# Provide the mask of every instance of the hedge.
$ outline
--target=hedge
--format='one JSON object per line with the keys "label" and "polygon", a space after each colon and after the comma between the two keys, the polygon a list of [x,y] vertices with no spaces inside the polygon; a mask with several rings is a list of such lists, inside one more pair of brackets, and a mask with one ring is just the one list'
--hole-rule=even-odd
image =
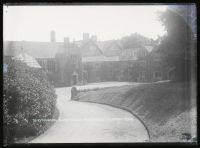
{"label": "hedge", "polygon": [[3,81],[3,114],[4,136],[4,142],[9,143],[13,143],[17,137],[17,139],[26,137],[31,136],[38,135],[45,131],[47,123],[44,119],[51,119],[55,110],[56,104],[56,95],[53,86],[48,82],[47,77],[41,69],[33,68],[29,67],[25,64],[19,61],[11,61],[8,66],[8,71],[4,74]]}

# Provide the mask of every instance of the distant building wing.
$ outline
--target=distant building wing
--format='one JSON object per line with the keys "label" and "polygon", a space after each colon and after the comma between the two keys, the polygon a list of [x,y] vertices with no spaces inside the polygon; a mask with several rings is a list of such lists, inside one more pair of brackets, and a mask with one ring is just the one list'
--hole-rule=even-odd
{"label": "distant building wing", "polygon": [[56,53],[58,52],[58,50],[63,43],[57,42],[56,43],[42,42],[24,41],[5,41],[3,45],[3,52],[4,56],[16,56],[20,54],[22,49],[23,49],[24,52],[30,55],[35,58],[54,58]]}

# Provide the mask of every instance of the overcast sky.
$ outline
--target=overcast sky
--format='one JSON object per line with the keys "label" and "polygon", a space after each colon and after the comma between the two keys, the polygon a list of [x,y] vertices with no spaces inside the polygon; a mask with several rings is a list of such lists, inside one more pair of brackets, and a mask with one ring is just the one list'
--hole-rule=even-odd
{"label": "overcast sky", "polygon": [[162,36],[165,33],[164,28],[158,20],[156,13],[156,11],[165,11],[166,6],[162,5],[156,5],[152,6],[148,5],[130,6],[131,5],[127,6],[4,6],[4,10],[3,19],[4,24],[3,28],[4,34],[4,40],[13,40],[18,41],[22,40],[31,41],[50,41],[50,31],[55,29],[56,35],[56,41],[61,41],[62,43],[64,37],[70,37],[70,41],[77,40],[82,40],[82,35],[85,31],[91,35],[97,35],[98,40],[102,40],[119,39],[124,36],[129,35],[136,32],[150,38],[156,39],[158,34]]}

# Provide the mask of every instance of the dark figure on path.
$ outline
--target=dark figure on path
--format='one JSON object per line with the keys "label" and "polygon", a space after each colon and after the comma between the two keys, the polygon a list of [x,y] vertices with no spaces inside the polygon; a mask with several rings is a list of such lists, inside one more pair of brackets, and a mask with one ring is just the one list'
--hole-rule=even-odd
{"label": "dark figure on path", "polygon": [[76,87],[72,87],[71,90],[71,100],[77,100],[77,88]]}

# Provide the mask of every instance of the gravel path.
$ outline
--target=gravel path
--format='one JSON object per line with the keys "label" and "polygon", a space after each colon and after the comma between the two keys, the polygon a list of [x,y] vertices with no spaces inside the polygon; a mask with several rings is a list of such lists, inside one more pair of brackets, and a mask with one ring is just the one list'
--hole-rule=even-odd
{"label": "gravel path", "polygon": [[[149,139],[147,131],[143,125],[138,119],[128,112],[123,110],[105,105],[84,102],[70,101],[70,95],[71,87],[66,88],[59,88],[55,90],[58,96],[57,104],[60,114],[58,121],[50,128],[46,132],[30,142],[31,143],[92,143],[97,142],[101,143],[101,142],[105,143],[110,142],[148,142]],[[87,85],[91,88],[91,86]]]}

